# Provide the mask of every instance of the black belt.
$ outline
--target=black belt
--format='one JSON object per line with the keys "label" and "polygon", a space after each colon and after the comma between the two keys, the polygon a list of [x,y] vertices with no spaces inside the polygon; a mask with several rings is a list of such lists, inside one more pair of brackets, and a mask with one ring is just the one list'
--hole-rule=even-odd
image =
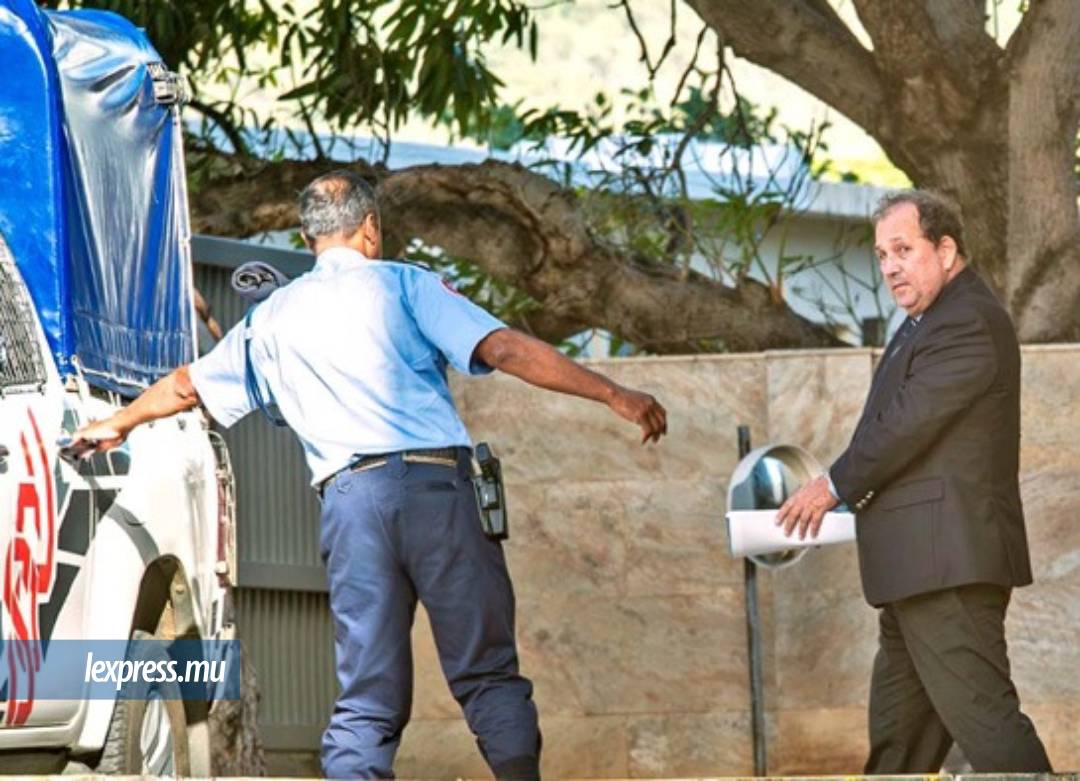
{"label": "black belt", "polygon": [[321,498],[335,479],[345,471],[358,472],[379,468],[386,465],[394,455],[400,455],[405,463],[420,463],[456,467],[458,463],[458,453],[464,448],[454,447],[410,450],[393,453],[370,455],[364,456],[328,477],[318,484],[317,490]]}

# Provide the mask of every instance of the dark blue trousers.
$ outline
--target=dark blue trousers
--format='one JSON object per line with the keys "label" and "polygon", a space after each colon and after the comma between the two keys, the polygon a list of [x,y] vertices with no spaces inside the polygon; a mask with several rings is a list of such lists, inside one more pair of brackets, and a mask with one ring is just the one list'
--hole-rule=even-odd
{"label": "dark blue trousers", "polygon": [[443,671],[485,758],[498,776],[534,776],[539,762],[540,736],[531,683],[519,674],[514,629],[514,597],[501,546],[483,535],[469,476],[469,450],[461,448],[457,467],[405,462],[395,454],[386,465],[364,471],[340,473],[326,489],[322,504],[321,551],[328,575],[340,694],[322,743],[322,770],[330,778],[393,778],[392,763],[411,710],[413,673],[410,634],[418,598],[427,610]]}

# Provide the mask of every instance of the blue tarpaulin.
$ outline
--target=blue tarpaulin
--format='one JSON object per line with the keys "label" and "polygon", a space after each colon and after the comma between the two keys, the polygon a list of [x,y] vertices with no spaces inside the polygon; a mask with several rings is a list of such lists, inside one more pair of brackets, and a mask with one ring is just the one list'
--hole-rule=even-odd
{"label": "blue tarpaulin", "polygon": [[131,395],[169,370],[192,359],[194,352],[194,318],[187,210],[180,130],[173,106],[157,102],[153,80],[163,72],[159,57],[140,30],[119,16],[97,11],[43,12],[30,0],[0,0],[0,232],[28,286],[61,374],[71,374],[78,365],[92,384]]}

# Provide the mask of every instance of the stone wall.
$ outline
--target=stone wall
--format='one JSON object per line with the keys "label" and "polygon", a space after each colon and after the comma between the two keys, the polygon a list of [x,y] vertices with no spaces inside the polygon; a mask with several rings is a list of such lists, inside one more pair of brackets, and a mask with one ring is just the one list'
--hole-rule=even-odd
{"label": "stone wall", "polygon": [[[505,376],[463,381],[454,390],[475,439],[491,441],[504,462],[513,535],[506,550],[518,597],[518,632],[523,672],[533,679],[545,737],[544,771],[548,777],[748,776],[752,763],[742,562],[729,559],[721,526],[728,478],[737,463],[736,426],[749,424],[755,445],[781,441],[804,446],[826,463],[845,447],[869,386],[875,355],[867,349],[609,361],[593,364],[620,382],[654,393],[668,407],[670,435],[658,446],[641,447],[634,429],[597,404],[539,391]],[[1027,712],[1035,719],[1058,770],[1080,768],[1080,747],[1070,717],[1080,699],[1080,433],[1080,346],[1025,348],[1022,483],[1038,585],[1016,592],[1008,629],[1015,675]],[[866,749],[865,712],[877,617],[862,599],[854,549],[849,546],[811,552],[793,567],[761,575],[761,598],[766,640],[765,660],[770,772],[778,774],[851,774],[860,772]],[[399,776],[485,776],[487,771],[440,673],[426,618],[419,614],[415,632],[417,681],[413,723],[407,730],[397,766]]]}

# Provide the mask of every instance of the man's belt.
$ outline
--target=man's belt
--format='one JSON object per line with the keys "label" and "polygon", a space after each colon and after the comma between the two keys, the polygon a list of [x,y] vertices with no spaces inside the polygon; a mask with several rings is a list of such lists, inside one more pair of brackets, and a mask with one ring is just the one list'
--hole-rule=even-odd
{"label": "man's belt", "polygon": [[347,471],[356,472],[367,471],[385,466],[394,455],[400,455],[405,463],[418,463],[452,467],[456,467],[458,463],[458,455],[460,448],[456,447],[443,448],[410,450],[391,453],[364,456],[323,480],[318,486],[319,495],[324,496],[326,491],[338,476]]}

